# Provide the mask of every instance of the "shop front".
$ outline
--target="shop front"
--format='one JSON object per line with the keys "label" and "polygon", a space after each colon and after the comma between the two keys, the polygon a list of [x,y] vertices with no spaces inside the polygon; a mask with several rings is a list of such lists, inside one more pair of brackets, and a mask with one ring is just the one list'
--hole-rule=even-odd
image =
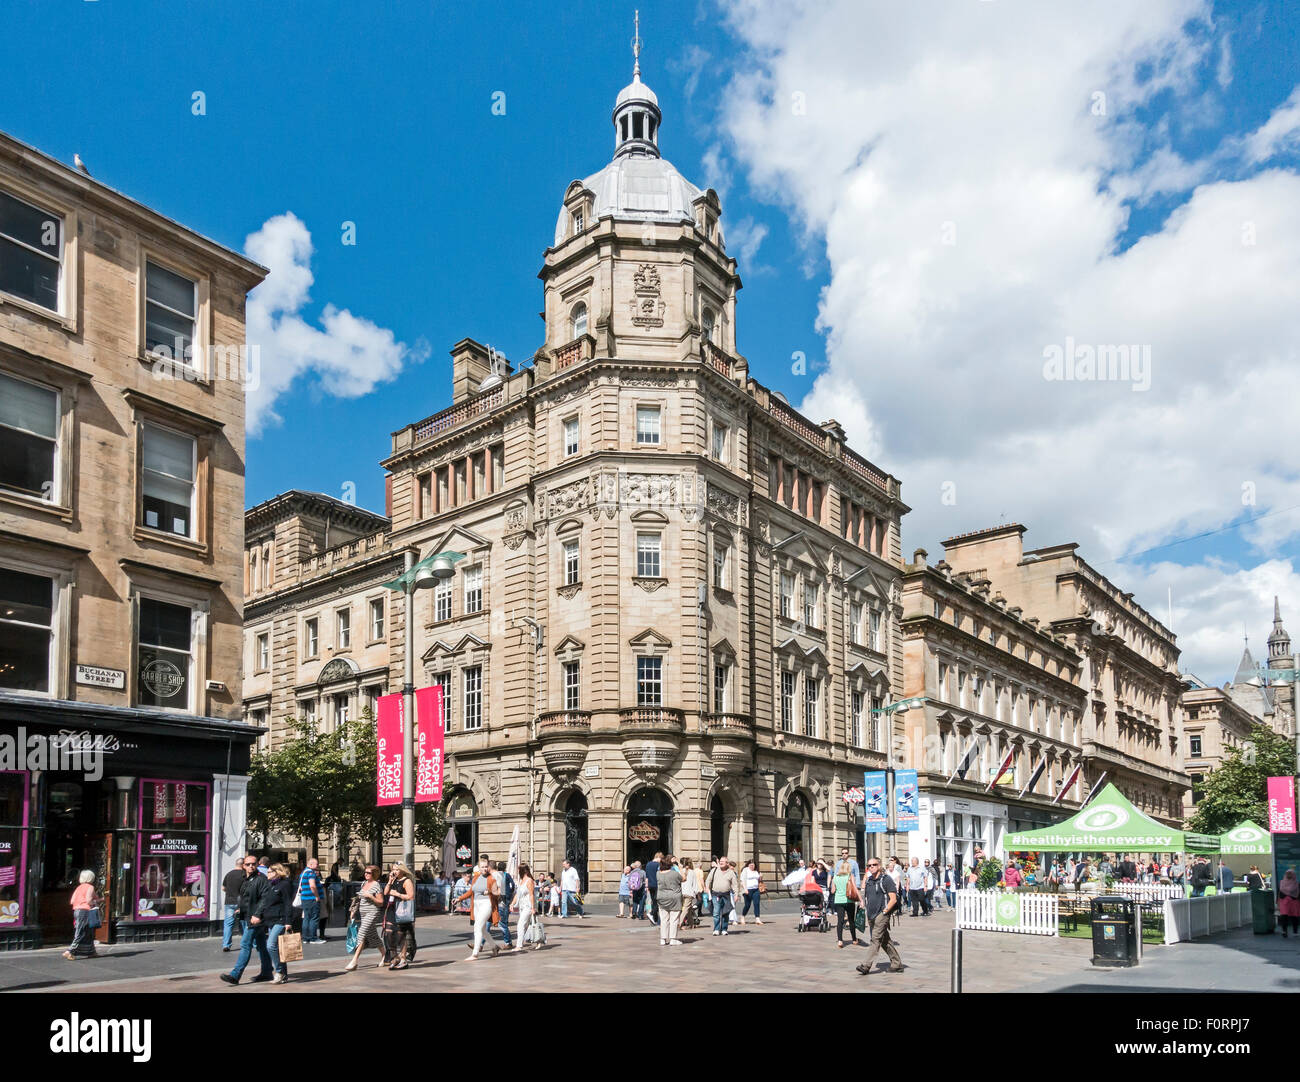
{"label": "shop front", "polygon": [[245,789],[250,745],[260,731],[240,722],[49,700],[35,701],[0,695],[0,951],[70,942],[72,927],[71,897],[83,869],[94,872],[98,892],[105,900],[99,941],[157,940],[210,935],[220,915],[222,899],[212,897],[210,886],[232,867],[245,842]]}
{"label": "shop front", "polygon": [[999,852],[1002,838],[1008,829],[1008,810],[1006,805],[943,792],[931,793],[922,792],[919,804],[919,830],[914,836],[919,838],[919,848],[911,852],[912,856],[936,860],[944,867],[951,864],[954,870],[973,865],[977,849],[989,857]]}

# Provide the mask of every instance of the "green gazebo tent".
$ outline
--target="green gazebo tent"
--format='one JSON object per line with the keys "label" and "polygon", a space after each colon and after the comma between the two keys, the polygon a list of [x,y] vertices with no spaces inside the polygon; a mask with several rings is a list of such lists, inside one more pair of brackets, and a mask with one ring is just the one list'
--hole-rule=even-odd
{"label": "green gazebo tent", "polygon": [[1020,851],[1093,852],[1172,852],[1214,853],[1220,851],[1220,839],[1215,836],[1188,833],[1165,825],[1138,811],[1113,784],[1106,784],[1088,805],[1063,822],[1050,827],[1004,835],[1002,849],[1006,852]]}
{"label": "green gazebo tent", "polygon": [[1220,837],[1221,851],[1224,855],[1272,855],[1273,848],[1270,834],[1248,819]]}

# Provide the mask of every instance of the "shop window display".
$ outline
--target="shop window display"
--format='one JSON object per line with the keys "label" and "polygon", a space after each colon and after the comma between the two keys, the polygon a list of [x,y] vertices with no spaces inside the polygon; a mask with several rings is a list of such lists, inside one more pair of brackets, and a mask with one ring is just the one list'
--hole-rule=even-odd
{"label": "shop window display", "polygon": [[23,924],[26,881],[28,804],[27,799],[27,773],[22,771],[0,772],[0,927],[16,926]]}
{"label": "shop window display", "polygon": [[208,855],[209,830],[208,813],[209,787],[201,783],[147,779],[140,782],[140,812],[137,866],[138,870],[135,918],[141,920],[179,918],[205,919],[207,915]]}

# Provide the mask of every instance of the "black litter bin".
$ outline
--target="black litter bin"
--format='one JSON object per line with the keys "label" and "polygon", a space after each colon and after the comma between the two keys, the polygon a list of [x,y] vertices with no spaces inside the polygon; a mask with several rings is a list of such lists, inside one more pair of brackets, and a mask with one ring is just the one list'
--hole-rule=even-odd
{"label": "black litter bin", "polygon": [[1137,919],[1137,908],[1134,899],[1112,896],[1103,896],[1092,899],[1090,910],[1094,954],[1092,960],[1093,966],[1112,967],[1136,966],[1139,961],[1139,942],[1140,930]]}
{"label": "black litter bin", "polygon": [[1275,901],[1272,892],[1268,890],[1252,890],[1251,895],[1252,923],[1254,934],[1272,934],[1276,928]]}

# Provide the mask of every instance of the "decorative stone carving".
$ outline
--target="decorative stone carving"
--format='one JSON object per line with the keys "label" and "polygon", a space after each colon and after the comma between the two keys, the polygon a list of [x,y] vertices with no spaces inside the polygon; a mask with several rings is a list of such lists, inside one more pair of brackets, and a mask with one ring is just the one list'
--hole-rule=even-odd
{"label": "decorative stone carving", "polygon": [[682,386],[681,382],[676,376],[650,375],[643,376],[627,376],[620,379],[621,386],[667,389],[676,388]]}
{"label": "decorative stone carving", "polygon": [[591,501],[591,484],[589,480],[583,479],[559,487],[550,491],[547,495],[547,518],[559,517],[586,509]]}
{"label": "decorative stone carving", "polygon": [[665,320],[666,304],[661,298],[649,297],[638,297],[629,302],[630,306],[631,322],[638,327],[654,328],[663,327]]}
{"label": "decorative stone carving", "polygon": [[660,295],[661,287],[659,272],[656,265],[652,263],[642,263],[634,274],[634,290],[639,295],[649,295],[656,296]]}
{"label": "decorative stone carving", "polygon": [[484,775],[484,780],[492,806],[500,808],[501,786],[501,779],[499,771],[494,771]]}
{"label": "decorative stone carving", "polygon": [[671,507],[676,505],[678,494],[678,476],[671,474],[622,473],[619,479],[620,485],[619,500],[624,505]]}
{"label": "decorative stone carving", "polygon": [[503,537],[503,542],[510,550],[517,550],[523,543],[526,539],[526,534],[521,533],[519,534],[508,535]]}
{"label": "decorative stone carving", "polygon": [[633,578],[633,583],[645,592],[652,593],[667,585],[667,579],[661,578]]}
{"label": "decorative stone carving", "polygon": [[574,597],[581,591],[582,587],[580,582],[560,587],[557,591],[558,595],[566,600],[570,600]]}

